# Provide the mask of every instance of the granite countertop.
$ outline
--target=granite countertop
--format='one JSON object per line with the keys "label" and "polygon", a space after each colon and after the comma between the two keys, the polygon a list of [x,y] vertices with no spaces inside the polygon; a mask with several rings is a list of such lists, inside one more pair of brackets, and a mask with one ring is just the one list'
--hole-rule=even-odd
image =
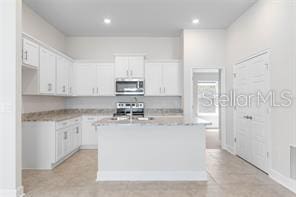
{"label": "granite countertop", "polygon": [[110,109],[68,109],[64,110],[58,110],[39,112],[23,114],[22,119],[22,121],[60,121],[67,120],[85,115],[94,116],[112,116],[114,112],[114,110]]}
{"label": "granite countertop", "polygon": [[183,116],[178,116],[174,117],[170,116],[171,117],[154,117],[153,116],[151,120],[141,120],[133,119],[131,122],[129,119],[123,120],[117,120],[113,118],[105,118],[100,120],[93,124],[96,126],[108,126],[127,125],[135,125],[154,126],[185,126],[204,125],[210,125],[211,123],[205,120],[198,118],[191,122],[186,121]]}
{"label": "granite countertop", "polygon": [[[27,113],[22,115],[22,121],[29,122],[36,121],[34,122],[41,121],[60,121],[67,120],[78,117],[83,115],[88,116],[108,116],[112,117],[115,112],[115,109],[62,109],[60,110],[45,111],[41,112]],[[145,111],[145,116],[182,116],[183,114],[181,110],[179,109],[148,109],[146,110]]]}

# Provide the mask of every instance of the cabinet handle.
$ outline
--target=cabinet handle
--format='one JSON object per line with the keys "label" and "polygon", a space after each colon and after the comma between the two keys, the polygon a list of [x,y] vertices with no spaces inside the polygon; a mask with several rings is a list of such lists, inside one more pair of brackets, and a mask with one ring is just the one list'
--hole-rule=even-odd
{"label": "cabinet handle", "polygon": [[69,88],[69,93],[72,94],[72,87]]}
{"label": "cabinet handle", "polygon": [[28,58],[28,52],[26,51],[24,51],[24,59],[27,60]]}
{"label": "cabinet handle", "polygon": [[164,93],[166,93],[166,88],[164,86]]}
{"label": "cabinet handle", "polygon": [[163,92],[161,90],[161,86],[159,89],[159,93]]}
{"label": "cabinet handle", "polygon": [[130,76],[133,76],[133,72],[134,71],[130,70]]}
{"label": "cabinet handle", "polygon": [[68,139],[67,138],[67,132],[64,132],[64,140]]}
{"label": "cabinet handle", "polygon": [[63,85],[63,91],[65,94],[66,89],[65,85],[64,87]]}
{"label": "cabinet handle", "polygon": [[50,82],[48,85],[48,91],[52,91],[52,84]]}
{"label": "cabinet handle", "polygon": [[79,128],[77,126],[76,130],[76,134],[79,134]]}
{"label": "cabinet handle", "polygon": [[99,88],[97,86],[97,94],[99,94]]}
{"label": "cabinet handle", "polygon": [[127,69],[126,71],[126,75],[129,76],[129,73]]}

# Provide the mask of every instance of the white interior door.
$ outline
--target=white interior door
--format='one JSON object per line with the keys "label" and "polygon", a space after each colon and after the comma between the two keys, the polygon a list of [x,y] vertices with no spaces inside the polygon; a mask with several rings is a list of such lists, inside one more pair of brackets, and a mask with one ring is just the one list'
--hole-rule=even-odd
{"label": "white interior door", "polygon": [[[268,153],[269,137],[268,133],[269,125],[269,103],[258,102],[258,97],[253,97],[247,106],[238,106],[235,113],[237,145],[237,154],[265,172],[268,172]],[[268,53],[253,58],[240,64],[236,65],[235,70],[236,75],[235,82],[235,88],[238,96],[242,94],[245,95],[257,95],[258,92],[265,96],[269,90],[269,82]]]}
{"label": "white interior door", "polygon": [[[244,98],[240,98],[242,99],[238,99],[238,103],[236,107],[236,131],[237,145],[236,150],[237,148],[237,154],[244,159],[250,162],[251,162],[251,148],[250,150],[251,144],[251,127],[250,129],[248,114],[250,114],[250,110],[247,106],[243,106],[244,102],[246,102]],[[249,81],[249,76],[248,72],[249,72],[248,66],[246,62],[239,64],[235,68],[236,77],[235,80],[235,87],[236,95],[248,95],[251,91]]]}

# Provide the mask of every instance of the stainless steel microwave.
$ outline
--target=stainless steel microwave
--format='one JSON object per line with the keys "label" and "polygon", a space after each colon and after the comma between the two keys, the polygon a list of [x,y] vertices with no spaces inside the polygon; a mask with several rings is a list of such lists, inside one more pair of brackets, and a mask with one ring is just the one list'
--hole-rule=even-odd
{"label": "stainless steel microwave", "polygon": [[144,96],[144,80],[142,79],[133,79],[123,78],[121,79],[116,79],[115,85],[116,91],[116,96]]}

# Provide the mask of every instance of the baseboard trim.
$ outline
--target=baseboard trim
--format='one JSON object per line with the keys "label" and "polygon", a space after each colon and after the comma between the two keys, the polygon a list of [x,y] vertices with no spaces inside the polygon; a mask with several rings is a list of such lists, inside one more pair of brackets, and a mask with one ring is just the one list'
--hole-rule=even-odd
{"label": "baseboard trim", "polygon": [[93,150],[98,149],[98,146],[96,145],[81,145],[80,148],[82,150]]}
{"label": "baseboard trim", "polygon": [[291,178],[285,176],[273,169],[271,169],[269,174],[270,178],[277,182],[291,191],[295,193],[296,193],[296,181],[291,179]]}
{"label": "baseboard trim", "polygon": [[102,171],[98,172],[97,173],[97,181],[206,181],[208,180],[208,176],[206,171]]}
{"label": "baseboard trim", "polygon": [[25,196],[23,186],[22,186],[18,187],[18,188],[14,190],[15,189],[0,189],[0,197],[23,197]]}
{"label": "baseboard trim", "polygon": [[229,146],[230,145],[226,145],[223,147],[221,148],[223,149],[232,154],[232,155],[236,155],[233,147]]}

